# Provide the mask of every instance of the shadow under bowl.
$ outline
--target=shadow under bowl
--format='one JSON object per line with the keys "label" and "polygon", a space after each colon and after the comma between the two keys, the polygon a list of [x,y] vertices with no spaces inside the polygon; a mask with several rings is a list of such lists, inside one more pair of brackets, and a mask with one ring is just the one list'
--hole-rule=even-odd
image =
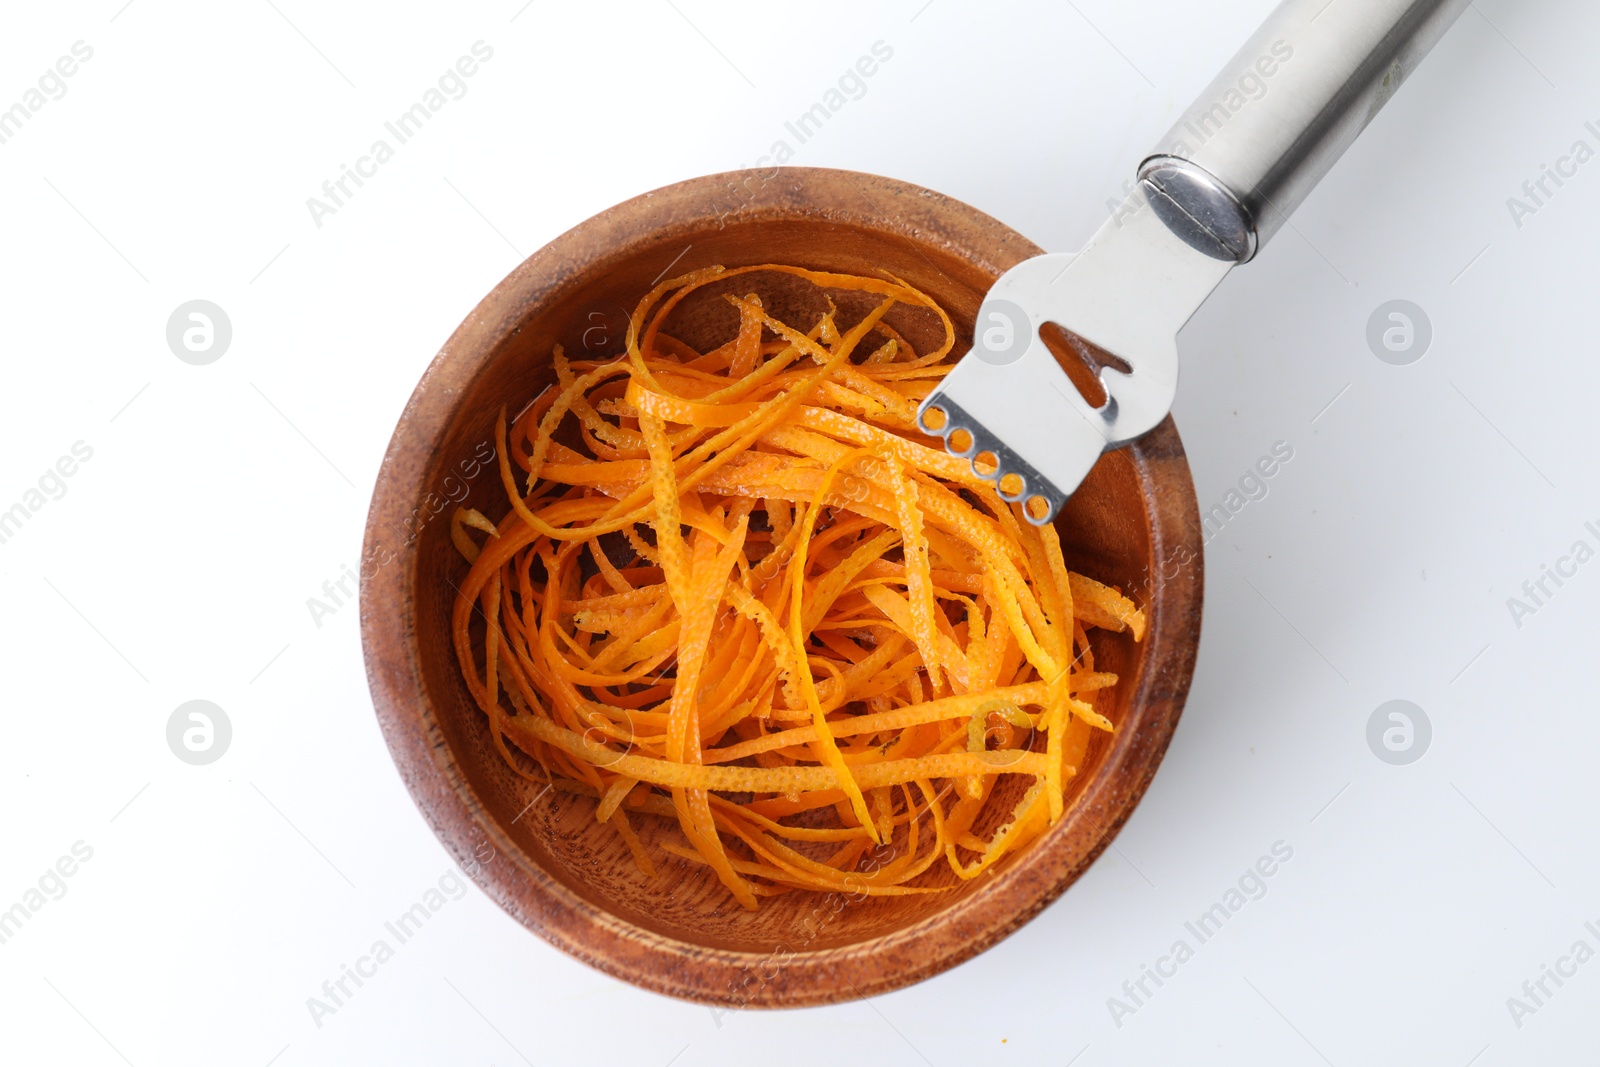
{"label": "shadow under bowl", "polygon": [[[585,221],[524,261],[473,310],[425,372],[401,417],[379,474],[366,528],[361,587],[361,628],[370,689],[391,754],[418,807],[451,854],[509,914],[558,948],[616,977],[658,992],[710,1004],[774,1008],[824,1004],[897,989],[954,966],[1012,933],[1060,895],[1106,847],[1136,806],[1166,750],[1188,691],[1198,640],[1203,585],[1199,512],[1181,442],[1170,419],[1133,445],[1105,455],[1057,521],[1069,567],[1125,590],[1149,616],[1146,639],[1095,631],[1096,667],[1121,675],[1097,705],[1118,726],[1114,735],[1097,734],[1066,798],[1065,816],[1046,835],[987,875],[963,884],[941,863],[946,893],[856,900],[800,891],[769,899],[754,913],[737,906],[709,869],[667,858],[652,843],[669,828],[651,817],[633,820],[646,846],[663,861],[657,879],[645,879],[613,829],[594,822],[592,799],[540,790],[507,767],[460,675],[450,635],[451,608],[466,567],[449,540],[450,513],[459,505],[504,511],[492,429],[502,404],[514,414],[553,380],[551,349],[558,342],[576,359],[622,352],[628,315],[659,278],[714,264],[783,263],[854,274],[894,273],[939,301],[967,339],[985,291],[1006,268],[1042,250],[1006,226],[965,204],[906,183],[845,171],[786,167],[768,181],[745,171],[694,179],[635,198]],[[737,318],[722,300],[703,300],[676,313],[671,330],[690,344],[718,343],[730,336]],[[739,278],[741,290],[758,289],[778,318],[817,297],[773,274]],[[938,339],[924,312],[896,324],[922,352]]]}

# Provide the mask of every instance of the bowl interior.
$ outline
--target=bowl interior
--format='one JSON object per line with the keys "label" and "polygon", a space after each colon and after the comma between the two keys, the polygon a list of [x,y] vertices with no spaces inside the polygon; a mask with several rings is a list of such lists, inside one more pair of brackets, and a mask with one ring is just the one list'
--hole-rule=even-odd
{"label": "bowl interior", "polygon": [[[962,884],[941,861],[929,883],[951,887],[943,893],[852,902],[846,907],[819,909],[819,894],[797,892],[766,900],[755,913],[739,907],[707,868],[669,857],[652,843],[668,829],[663,820],[638,815],[633,824],[658,861],[658,877],[644,878],[613,829],[594,822],[594,800],[533,786],[508,768],[461,679],[448,631],[456,587],[468,570],[449,540],[449,513],[460,502],[498,518],[507,508],[491,453],[496,415],[504,404],[513,415],[554,379],[550,352],[559,343],[570,356],[591,358],[623,352],[627,318],[643,293],[662,277],[713,264],[733,266],[772,262],[857,274],[889,271],[935,298],[957,323],[959,353],[965,350],[982,296],[1004,267],[1039,250],[971,208],[940,198],[939,211],[963,211],[999,236],[975,246],[887,222],[896,206],[874,201],[855,211],[834,211],[826,203],[795,209],[791,195],[780,210],[752,204],[732,213],[716,202],[657,209],[654,226],[643,228],[599,216],[588,223],[580,257],[535,256],[480,305],[421,384],[413,408],[429,389],[451,391],[431,401],[439,413],[415,460],[414,503],[399,522],[376,503],[368,540],[395,544],[406,563],[391,580],[405,583],[407,659],[424,707],[403,713],[425,729],[432,758],[447,773],[408,771],[408,783],[426,812],[441,789],[454,789],[490,837],[511,843],[514,879],[533,877],[615,931],[676,950],[766,954],[783,945],[813,953],[870,945],[938,924],[942,916],[971,913],[977,897],[1009,884],[1012,915],[938,965],[947,966],[1024,921],[1089,864],[1131,809],[1165,747],[1178,710],[1145,705],[1186,689],[1193,648],[1096,631],[1096,665],[1123,677],[1096,705],[1120,727],[1115,739],[1097,733],[1068,797],[1068,816],[1030,851],[1056,853],[1046,866],[1027,853],[990,875]],[[1153,636],[1164,634],[1154,560],[1171,555],[1148,455],[1137,448],[1107,455],[1057,520],[1070,567],[1130,592],[1151,615]],[[666,330],[703,350],[732,336],[737,316],[715,291],[757,292],[782,320],[809,325],[822,305],[813,285],[765,272],[717,283],[675,312]],[[898,308],[890,321],[922,352],[938,342],[938,323],[929,312]],[[501,886],[497,897],[537,929],[553,922],[526,893]],[[1093,789],[1103,771],[1144,745],[1115,791]],[[1164,506],[1172,514],[1195,511],[1182,454],[1168,426],[1186,497]],[[636,972],[555,936],[562,946],[620,974]],[[704,992],[663,979],[656,987],[691,996]],[[880,202],[887,189],[912,196],[921,191],[896,184],[874,186]],[[988,809],[997,821],[1010,806],[1001,795]],[[407,431],[404,418],[379,488]],[[1021,780],[1008,777],[1006,788],[1019,795]],[[374,638],[368,633],[369,671],[373,668]]]}

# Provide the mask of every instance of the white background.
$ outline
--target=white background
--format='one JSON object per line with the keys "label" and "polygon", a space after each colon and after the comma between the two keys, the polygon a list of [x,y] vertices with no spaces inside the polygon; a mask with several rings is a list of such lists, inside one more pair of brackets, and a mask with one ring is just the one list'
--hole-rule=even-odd
{"label": "white background", "polygon": [[[1080,0],[1075,4],[807,4],[788,11],[696,0],[616,6],[513,0],[445,5],[96,0],[12,7],[0,39],[0,107],[10,106],[78,39],[94,55],[0,152],[1,510],[80,440],[94,455],[0,552],[4,663],[0,909],[17,902],[77,840],[94,854],[0,951],[0,1058],[12,1063],[133,1064],[989,1064],[1524,1064],[1591,1059],[1600,965],[1591,961],[1518,1027],[1506,1003],[1600,919],[1595,833],[1600,562],[1590,563],[1518,627],[1505,602],[1600,521],[1595,323],[1600,162],[1589,164],[1519,229],[1505,201],[1600,119],[1600,9],[1581,0],[1480,0],[1255,264],[1232,274],[1181,337],[1185,373],[1176,411],[1203,507],[1215,503],[1279,440],[1295,456],[1208,546],[1205,628],[1192,697],[1160,774],[1115,846],[1055,907],[981,958],[911,989],[830,1009],[725,1015],[632,989],[574,962],[524,930],[473,889],[447,906],[320,1029],[305,1004],[446,871],[448,861],[401,786],[372,716],[353,606],[314,624],[305,602],[357,561],[367,500],[393,425],[420,373],[458,322],[523,256],[607,205],[688,176],[750,165],[877,40],[894,56],[792,162],[884,173],[970,201],[1054,251],[1079,248],[1141,156],[1271,8],[1270,0]],[[495,52],[454,100],[319,229],[304,205],[479,39]],[[1175,977],[1117,1025],[1107,1004],[1279,840],[1294,857]],[[233,321],[232,347],[209,367],[180,363],[164,340],[168,315],[195,297],[217,302]],[[1420,763],[1390,767],[1368,750],[1365,724],[1377,705],[1400,697],[1426,709],[1434,740]],[[1393,297],[1425,308],[1436,337],[1420,363],[1391,367],[1368,351],[1366,320]],[[196,697],[225,708],[235,737],[218,763],[189,767],[166,747],[168,715]]]}

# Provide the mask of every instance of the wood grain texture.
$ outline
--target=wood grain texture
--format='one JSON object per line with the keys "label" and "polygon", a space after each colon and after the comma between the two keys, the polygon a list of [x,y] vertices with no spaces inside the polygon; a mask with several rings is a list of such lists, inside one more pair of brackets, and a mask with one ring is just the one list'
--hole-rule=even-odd
{"label": "wood grain texture", "polygon": [[[708,869],[662,856],[657,879],[644,879],[612,829],[594,822],[592,800],[532,788],[505,765],[460,677],[448,631],[455,585],[467,571],[448,536],[449,514],[460,501],[498,515],[505,505],[496,470],[484,463],[500,405],[515,413],[552,379],[551,347],[590,357],[621,352],[627,315],[656,278],[704,266],[777,262],[859,274],[888,270],[935,297],[955,319],[964,350],[983,294],[1005,268],[1042,250],[997,221],[960,202],[902,182],[844,171],[787,168],[766,182],[748,172],[703,177],[646,194],[588,220],[528,258],[472,311],[428,368],[401,416],[378,478],[367,525],[360,591],[365,662],[377,715],[402,778],[437,836],[464,867],[486,841],[498,855],[474,877],[509,914],[552,944],[611,975],[662,993],[720,1006],[781,1007],[821,1004],[881,993],[927,978],[978,953],[1019,928],[1064,891],[1113,839],[1148,785],[1174,731],[1190,682],[1200,627],[1202,572],[1199,514],[1182,445],[1170,418],[1137,444],[1104,456],[1058,520],[1069,566],[1128,591],[1150,616],[1145,641],[1097,631],[1096,662],[1123,679],[1098,705],[1118,726],[1114,738],[1099,734],[1069,791],[1065,818],[1029,849],[973,882],[960,884],[942,863],[947,893],[861,900],[799,892],[768,900],[753,914],[737,906]],[[672,329],[692,344],[731,334],[724,301],[703,299],[676,311]],[[780,280],[756,284],[771,309],[816,298]],[[916,343],[932,326],[909,313],[898,326]],[[648,846],[666,826],[644,816],[634,820]]]}

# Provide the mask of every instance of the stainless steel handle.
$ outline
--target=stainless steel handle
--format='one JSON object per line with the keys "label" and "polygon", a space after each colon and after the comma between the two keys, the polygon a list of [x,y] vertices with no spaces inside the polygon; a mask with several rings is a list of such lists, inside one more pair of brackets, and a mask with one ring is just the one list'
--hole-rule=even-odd
{"label": "stainless steel handle", "polygon": [[1140,186],[1164,222],[1186,243],[1214,258],[1245,263],[1258,252],[1350,145],[1470,2],[1466,0],[1288,0],[1278,6],[1139,167]]}

